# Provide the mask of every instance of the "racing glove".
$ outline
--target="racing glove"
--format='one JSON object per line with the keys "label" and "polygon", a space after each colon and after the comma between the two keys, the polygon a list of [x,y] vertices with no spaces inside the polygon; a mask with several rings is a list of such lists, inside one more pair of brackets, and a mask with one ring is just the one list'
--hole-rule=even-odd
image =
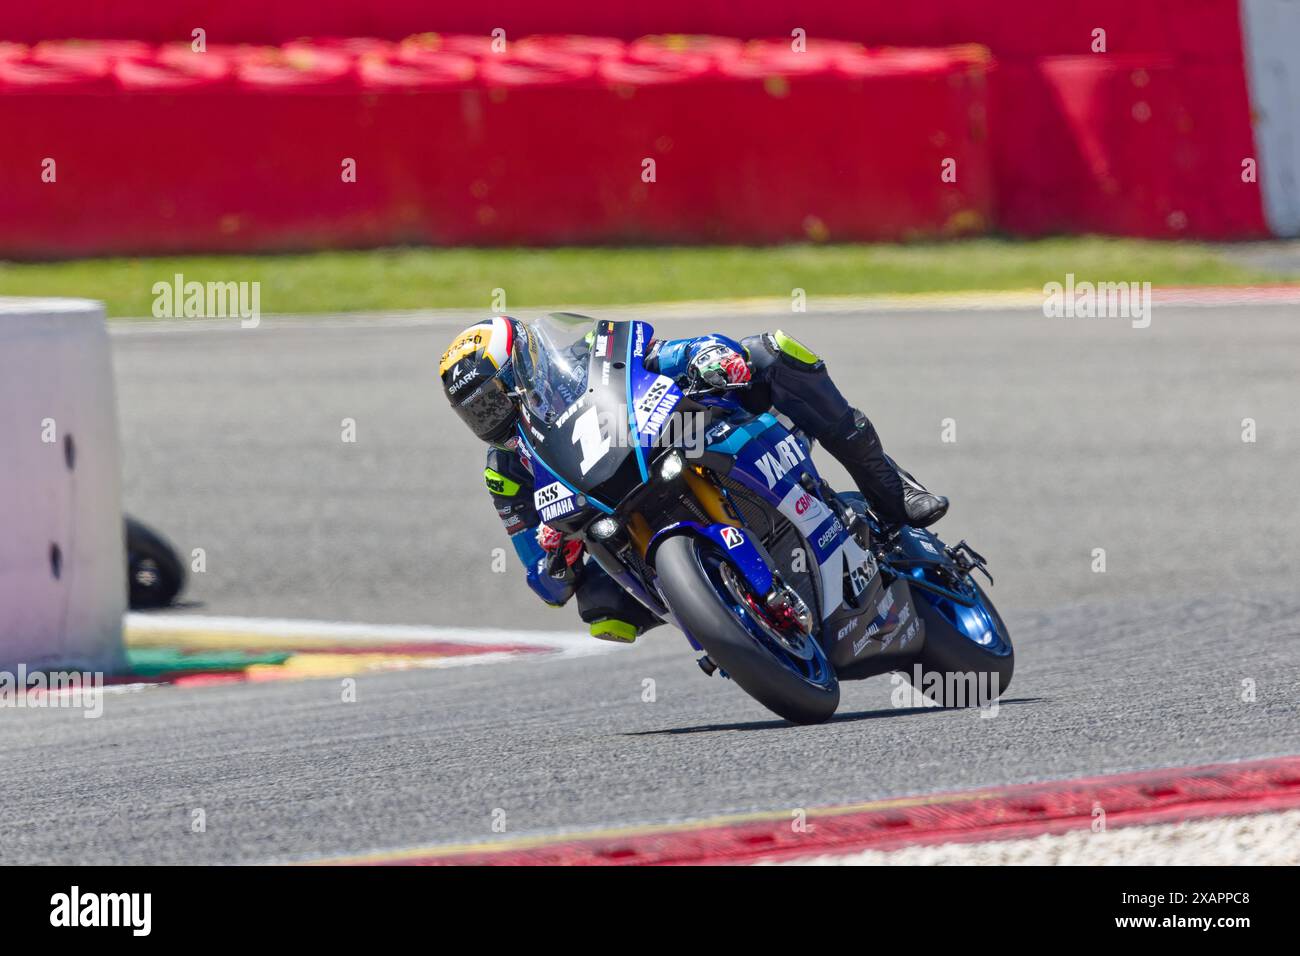
{"label": "racing glove", "polygon": [[538,545],[548,554],[547,566],[549,571],[552,567],[560,570],[557,553],[562,554],[564,564],[562,572],[566,577],[568,572],[581,557],[584,544],[579,540],[566,540],[563,532],[544,523],[538,525],[537,536]]}
{"label": "racing glove", "polygon": [[712,387],[720,387],[749,382],[751,377],[751,371],[743,356],[724,344],[714,342],[698,350],[691,360],[688,373],[691,378],[696,379]]}

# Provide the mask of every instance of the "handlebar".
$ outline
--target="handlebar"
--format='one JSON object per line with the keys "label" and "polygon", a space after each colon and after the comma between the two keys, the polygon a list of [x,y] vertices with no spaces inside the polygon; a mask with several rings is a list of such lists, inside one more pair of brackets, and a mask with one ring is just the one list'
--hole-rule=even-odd
{"label": "handlebar", "polygon": [[692,382],[688,382],[686,387],[682,389],[684,397],[694,397],[700,395],[718,394],[747,387],[751,384],[748,380],[744,382],[730,383],[723,385],[707,385],[701,388],[696,387]]}

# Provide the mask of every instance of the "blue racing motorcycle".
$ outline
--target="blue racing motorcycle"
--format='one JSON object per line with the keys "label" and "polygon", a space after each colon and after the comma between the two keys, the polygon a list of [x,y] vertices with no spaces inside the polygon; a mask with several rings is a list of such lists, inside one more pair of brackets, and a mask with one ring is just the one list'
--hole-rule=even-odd
{"label": "blue racing motorcycle", "polygon": [[795,723],[825,722],[839,706],[839,682],[902,670],[923,697],[943,706],[983,705],[1005,691],[1012,677],[1015,657],[1006,627],[974,575],[987,575],[985,559],[964,542],[949,547],[927,530],[886,526],[858,493],[838,494],[820,477],[811,460],[811,441],[770,413],[748,413],[727,388],[679,382],[646,368],[643,359],[654,330],[642,321],[599,321],[567,313],[525,322],[511,353],[520,403],[519,448],[533,468],[536,507],[543,521],[584,542],[591,558],[654,614],[677,625],[697,651],[705,674],[722,673],[770,710]]}

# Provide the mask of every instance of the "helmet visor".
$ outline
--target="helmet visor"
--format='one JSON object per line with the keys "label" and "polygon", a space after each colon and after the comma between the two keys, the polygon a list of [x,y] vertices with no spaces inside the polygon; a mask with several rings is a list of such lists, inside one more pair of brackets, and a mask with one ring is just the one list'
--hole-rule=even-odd
{"label": "helmet visor", "polygon": [[506,387],[499,377],[494,376],[483,383],[466,397],[455,402],[453,406],[456,412],[461,418],[480,439],[489,442],[500,442],[509,436],[518,412],[514,400],[508,395]]}

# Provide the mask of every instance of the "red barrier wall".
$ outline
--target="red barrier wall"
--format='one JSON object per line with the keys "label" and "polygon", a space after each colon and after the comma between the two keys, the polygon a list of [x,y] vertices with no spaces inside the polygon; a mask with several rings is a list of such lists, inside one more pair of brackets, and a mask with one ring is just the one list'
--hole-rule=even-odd
{"label": "red barrier wall", "polygon": [[1213,64],[1182,66],[1150,56],[1070,56],[1000,64],[992,103],[999,226],[1013,233],[1096,232],[1148,237],[1232,239],[1268,235],[1258,184],[1242,182],[1242,158],[1255,155],[1249,112],[1244,106],[1245,90],[1239,69]]}
{"label": "red barrier wall", "polygon": [[[666,0],[630,7],[587,0],[508,0],[478,7],[448,0],[390,0],[369,6],[350,0],[118,0],[65,0],[57,5],[0,8],[0,38],[32,41],[65,34],[186,41],[201,26],[214,53],[241,41],[278,43],[304,34],[363,34],[377,39],[286,45],[285,55],[331,47],[369,65],[337,68],[340,89],[422,92],[432,71],[480,89],[469,116],[428,114],[445,135],[492,136],[515,151],[460,150],[505,169],[526,149],[538,168],[570,148],[543,121],[588,138],[588,151],[551,171],[570,191],[591,182],[601,198],[572,200],[599,221],[519,224],[522,211],[538,215],[528,170],[476,175],[473,188],[492,192],[492,200],[474,205],[470,241],[548,241],[558,236],[768,240],[799,235],[790,204],[805,203],[803,234],[864,238],[960,231],[979,221],[1019,235],[1085,231],[1170,237],[1242,238],[1268,235],[1258,184],[1241,182],[1241,160],[1255,156],[1237,0],[1003,0],[996,11],[961,0],[904,5],[894,0],[805,0],[796,6],[780,0]],[[975,41],[992,48],[1000,68],[987,72],[992,159],[979,158],[959,187],[926,193],[933,155],[912,148],[924,110],[937,109],[930,132],[983,152],[984,91],[966,106],[960,89],[941,104],[917,75],[891,96],[918,96],[912,104],[877,95],[890,81],[866,71],[859,90],[846,83],[867,54],[847,52],[841,41],[928,46]],[[650,201],[623,194],[619,172],[600,173],[595,156],[623,163],[647,155],[646,139],[674,143],[691,176],[659,181]],[[460,195],[433,195],[416,170],[392,187],[402,234],[444,235]],[[739,39],[634,38],[673,31],[785,37],[796,27],[808,32],[808,53],[792,56],[781,43],[746,53]],[[836,203],[787,202],[785,183],[829,176],[841,189]],[[359,109],[357,123],[412,131],[421,121],[385,103]],[[270,124],[269,138],[299,125],[267,101],[231,122]],[[790,96],[759,95],[747,70],[790,75]],[[781,178],[767,197],[773,217],[751,212],[757,172],[733,173],[738,167]],[[578,91],[555,87],[581,80],[605,89],[560,110]],[[408,33],[429,29],[473,31],[474,36],[432,36],[396,43]],[[508,58],[488,53],[488,32],[506,30]],[[437,206],[417,229],[411,194]],[[405,148],[390,137],[398,158],[373,157],[397,176]],[[133,61],[140,51],[126,43],[106,50],[116,60]],[[588,33],[584,38],[526,39],[534,31]],[[396,232],[372,212],[365,236]],[[84,90],[113,81],[77,76],[64,81]],[[953,109],[965,113],[969,133],[951,134]],[[783,139],[765,124],[785,121],[800,132]],[[14,66],[10,85],[26,89],[25,66]],[[125,65],[138,86],[153,67]],[[1105,30],[1106,53],[1090,52],[1097,29]],[[278,69],[272,64],[235,71],[246,78]],[[660,214],[679,206],[685,218],[675,226]],[[39,87],[55,79],[39,68],[29,79]],[[635,114],[642,109],[657,116],[652,130]],[[54,51],[76,72],[76,52]],[[609,98],[613,88],[635,90],[636,97]],[[287,169],[272,197],[290,188]],[[832,125],[812,130],[812,115]],[[789,148],[801,135],[805,150]]]}
{"label": "red barrier wall", "polygon": [[686,33],[746,37],[788,36],[793,28],[803,28],[809,36],[853,40],[875,45],[925,46],[982,43],[1000,57],[1087,54],[1093,28],[1107,29],[1110,52],[1184,55],[1222,63],[1241,59],[1223,40],[1236,30],[1238,0],[1002,0],[993,6],[964,0],[931,0],[912,4],[891,0],[746,0],[660,0],[641,4],[611,3],[606,0],[505,0],[476,4],[455,0],[386,0],[370,4],[347,0],[73,0],[53,3],[7,4],[0,8],[0,39],[27,42],[70,36],[188,42],[194,27],[206,29],[209,42],[279,43],[305,36],[368,36],[395,39],[426,31],[487,34],[500,27],[511,39],[539,33],[569,33],[629,39],[656,33]]}
{"label": "red barrier wall", "polygon": [[[992,167],[985,129],[987,62],[980,49],[868,52],[849,45],[830,46],[815,57],[790,61],[784,44],[753,47],[743,57],[729,44],[689,52],[539,40],[547,56],[481,56],[472,41],[354,48],[347,45],[223,48],[196,55],[186,47],[54,49],[0,58],[0,170],[0,256],[20,257],[205,250],[277,250],[395,243],[529,243],[647,241],[876,240],[982,231],[992,215]],[[341,182],[341,162],[348,156],[357,162],[357,182]],[[941,182],[941,162],[956,160],[957,183]],[[55,159],[57,182],[41,181],[42,161]],[[655,182],[642,182],[645,159],[655,160]]]}

